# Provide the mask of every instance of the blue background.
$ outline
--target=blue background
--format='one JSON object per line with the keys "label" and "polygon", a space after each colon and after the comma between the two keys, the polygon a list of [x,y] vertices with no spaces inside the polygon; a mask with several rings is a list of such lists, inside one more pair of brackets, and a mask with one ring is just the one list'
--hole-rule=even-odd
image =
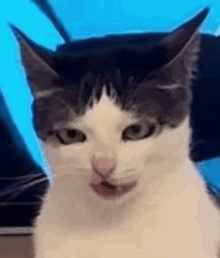
{"label": "blue background", "polygon": [[[198,13],[202,9],[206,6],[210,6],[211,10],[208,17],[201,28],[201,32],[220,35],[220,1],[205,0],[181,1],[150,1],[138,0],[134,1],[124,0],[82,0],[78,1],[68,0],[51,0],[52,4],[67,28],[71,33],[75,39],[80,38],[86,38],[94,36],[101,36],[112,33],[145,32],[166,32],[171,30]],[[7,22],[14,24],[23,31],[36,42],[54,50],[57,44],[64,43],[53,26],[37,7],[29,0],[8,0],[6,1],[0,1],[0,22],[1,40],[0,55],[1,59],[0,68],[0,86],[7,102],[9,110],[36,162],[46,169],[46,165],[43,157],[40,151],[40,147],[33,129],[31,122],[31,107],[32,97],[26,83],[25,78],[20,62],[17,45],[13,36],[7,25]],[[220,163],[220,159],[215,159],[199,163],[202,172],[220,188],[220,177],[219,173]],[[50,175],[49,171],[46,172]]]}

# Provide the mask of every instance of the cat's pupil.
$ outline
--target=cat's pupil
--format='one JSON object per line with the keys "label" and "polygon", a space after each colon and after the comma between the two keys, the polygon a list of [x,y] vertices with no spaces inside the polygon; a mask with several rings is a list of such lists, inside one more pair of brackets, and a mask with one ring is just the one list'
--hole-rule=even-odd
{"label": "cat's pupil", "polygon": [[141,129],[142,128],[138,125],[134,125],[132,126],[131,127],[131,128],[134,134],[135,133],[139,133]]}
{"label": "cat's pupil", "polygon": [[77,133],[76,130],[69,130],[68,129],[67,134],[69,137],[74,138],[75,137]]}

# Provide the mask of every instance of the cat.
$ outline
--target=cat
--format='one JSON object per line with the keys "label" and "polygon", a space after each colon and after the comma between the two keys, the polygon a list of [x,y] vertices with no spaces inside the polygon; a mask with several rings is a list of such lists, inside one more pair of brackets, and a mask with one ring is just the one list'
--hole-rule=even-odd
{"label": "cat", "polygon": [[25,70],[30,89],[34,97],[33,108],[33,123],[46,158],[53,172],[50,188],[45,197],[41,213],[36,220],[34,240],[36,258],[108,258],[112,257],[161,258],[197,258],[217,257],[219,241],[219,211],[206,193],[203,180],[198,173],[196,166],[189,158],[189,147],[191,132],[189,121],[190,107],[192,99],[191,85],[196,76],[200,45],[199,28],[209,12],[209,8],[205,8],[199,14],[170,33],[156,44],[135,45],[135,40],[122,44],[117,41],[120,36],[105,38],[104,44],[102,39],[89,40],[90,48],[80,48],[80,41],[58,48],[56,52],[47,49],[35,43],[16,27],[11,25],[12,30],[19,44],[22,63]]}

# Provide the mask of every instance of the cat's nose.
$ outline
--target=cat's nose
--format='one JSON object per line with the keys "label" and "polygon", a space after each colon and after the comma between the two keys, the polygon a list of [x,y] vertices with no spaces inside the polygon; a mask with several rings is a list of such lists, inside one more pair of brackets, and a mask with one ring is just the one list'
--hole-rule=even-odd
{"label": "cat's nose", "polygon": [[94,172],[100,175],[101,176],[108,176],[115,170],[116,166],[116,161],[114,159],[102,158],[97,158],[92,161],[92,165]]}

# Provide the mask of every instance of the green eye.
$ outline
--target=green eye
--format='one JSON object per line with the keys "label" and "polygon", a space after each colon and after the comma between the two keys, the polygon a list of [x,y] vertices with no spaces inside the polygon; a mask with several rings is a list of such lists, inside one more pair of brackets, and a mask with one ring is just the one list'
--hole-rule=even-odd
{"label": "green eye", "polygon": [[149,137],[153,134],[155,130],[155,127],[156,126],[143,123],[144,124],[140,123],[142,124],[134,124],[126,128],[123,132],[123,137],[122,135],[123,140],[140,140]]}

